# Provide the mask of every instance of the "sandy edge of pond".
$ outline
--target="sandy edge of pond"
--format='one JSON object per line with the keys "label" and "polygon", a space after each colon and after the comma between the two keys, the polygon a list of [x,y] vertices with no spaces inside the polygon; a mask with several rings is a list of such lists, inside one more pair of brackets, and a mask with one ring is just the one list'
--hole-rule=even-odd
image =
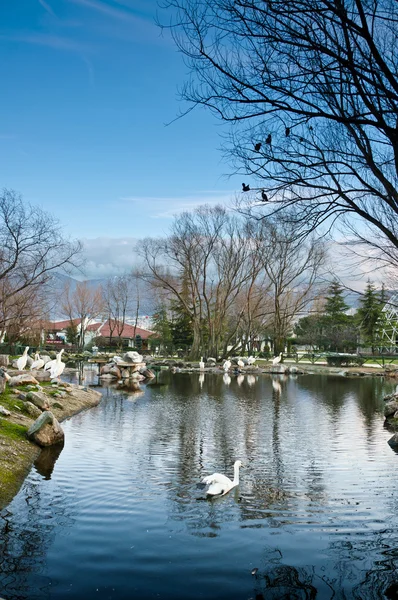
{"label": "sandy edge of pond", "polygon": [[[41,453],[41,448],[21,436],[12,436],[2,433],[0,426],[0,511],[8,504],[18,492],[33,463]],[[101,393],[89,388],[68,383],[69,392],[63,398],[54,398],[47,393],[47,388],[42,388],[48,397],[51,410],[59,421],[63,421],[83,411],[98,405],[102,397]],[[29,428],[35,419],[21,412],[15,407],[15,411],[10,408],[11,416],[2,418],[9,423]],[[53,406],[54,402],[59,403],[63,408]],[[13,396],[17,401],[18,388],[14,388],[17,393]],[[52,387],[48,391],[54,391]]]}

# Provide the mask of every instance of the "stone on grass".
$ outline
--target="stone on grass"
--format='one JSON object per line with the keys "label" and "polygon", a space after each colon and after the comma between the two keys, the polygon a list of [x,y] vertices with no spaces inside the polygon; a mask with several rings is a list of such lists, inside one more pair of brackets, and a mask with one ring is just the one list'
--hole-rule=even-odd
{"label": "stone on grass", "polygon": [[139,352],[134,351],[130,351],[130,352],[125,353],[122,358],[124,362],[138,363],[142,363],[143,361],[143,356],[138,353]]}
{"label": "stone on grass", "polygon": [[23,403],[29,415],[36,419],[42,414],[42,411],[30,401],[27,401]]}
{"label": "stone on grass", "polygon": [[32,392],[34,391],[27,393],[27,399],[31,402],[36,406],[42,410],[48,410],[50,406],[49,404],[49,400],[46,394],[42,392]]}
{"label": "stone on grass", "polygon": [[23,374],[11,377],[7,384],[11,387],[12,387],[20,385],[33,384],[38,384],[39,382],[32,375],[27,373],[28,374]]}
{"label": "stone on grass", "polygon": [[11,413],[6,408],[1,405],[0,406],[0,415],[7,416],[9,416]]}
{"label": "stone on grass", "polygon": [[29,429],[27,433],[27,437],[42,447],[50,446],[64,441],[64,433],[61,426],[51,411],[45,411],[39,416]]}

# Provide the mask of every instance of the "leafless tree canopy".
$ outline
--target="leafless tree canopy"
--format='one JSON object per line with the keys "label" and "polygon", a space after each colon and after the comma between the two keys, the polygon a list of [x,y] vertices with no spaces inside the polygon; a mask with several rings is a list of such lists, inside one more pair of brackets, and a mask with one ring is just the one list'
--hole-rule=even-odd
{"label": "leafless tree canopy", "polygon": [[170,236],[160,239],[145,239],[138,249],[143,259],[145,276],[156,289],[164,291],[181,306],[191,322],[193,331],[192,359],[204,355],[218,357],[250,348],[254,339],[267,328],[274,341],[275,348],[279,348],[290,330],[294,317],[311,303],[316,293],[316,281],[325,259],[325,252],[322,242],[310,239],[305,243],[298,243],[287,225],[282,226],[278,223],[250,221],[230,213],[223,207],[202,206],[190,213],[183,213],[175,218]]}
{"label": "leafless tree canopy", "polygon": [[337,219],[349,222],[351,232],[370,245],[376,254],[391,262],[396,262],[398,247],[398,7],[396,0],[216,0],[166,0],[165,4],[172,16],[171,28],[177,44],[187,58],[192,77],[182,90],[183,97],[194,103],[210,107],[219,117],[232,124],[227,146],[239,169],[259,180],[267,195],[263,205],[266,213],[277,213],[294,205],[296,226],[306,233],[323,224],[329,228]]}
{"label": "leafless tree canopy", "polygon": [[81,246],[79,242],[71,242],[63,236],[59,224],[52,216],[38,208],[31,206],[12,190],[4,190],[0,195],[0,281],[3,285],[5,300],[28,288],[37,287],[47,283],[53,272],[67,266],[75,265],[79,257]]}

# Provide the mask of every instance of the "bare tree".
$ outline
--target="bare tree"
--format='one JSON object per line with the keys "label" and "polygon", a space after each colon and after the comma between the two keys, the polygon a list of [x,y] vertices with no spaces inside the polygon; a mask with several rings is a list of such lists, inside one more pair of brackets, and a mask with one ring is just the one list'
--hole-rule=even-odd
{"label": "bare tree", "polygon": [[59,224],[52,216],[38,208],[30,205],[22,200],[21,196],[11,190],[3,190],[0,196],[0,281],[7,281],[4,291],[5,298],[10,298],[29,288],[42,286],[48,282],[55,271],[70,266],[76,266],[81,250],[81,244],[77,241],[70,241],[64,238]]}
{"label": "bare tree", "polygon": [[141,244],[140,253],[144,260],[147,279],[151,280],[154,286],[167,291],[177,300],[191,320],[193,328],[192,358],[197,358],[201,353],[216,356],[222,352],[226,331],[226,324],[231,308],[242,289],[252,277],[251,259],[254,253],[250,240],[245,233],[241,223],[237,218],[230,215],[224,208],[203,206],[190,213],[184,213],[175,219],[170,236],[164,239],[147,239]]}
{"label": "bare tree", "polygon": [[84,347],[87,328],[91,320],[93,320],[103,313],[103,297],[101,288],[91,289],[86,281],[77,283],[75,290],[72,291],[69,282],[65,285],[62,296],[61,307],[62,310],[72,324],[75,319],[78,319],[80,326],[78,340],[78,345],[81,350]]}
{"label": "bare tree", "polygon": [[324,242],[312,236],[304,242],[296,238],[291,226],[288,222],[266,221],[260,224],[258,235],[260,241],[263,245],[263,251],[260,253],[263,267],[270,284],[268,295],[272,299],[273,309],[269,317],[269,323],[273,338],[274,354],[284,351],[284,343],[286,338],[292,331],[292,325],[294,320],[300,313],[307,312],[312,303],[323,294],[325,285],[321,276],[325,266],[326,252]]}
{"label": "bare tree", "polygon": [[393,0],[202,0],[165,0],[165,6],[172,9],[171,28],[178,47],[184,54],[193,75],[182,90],[182,96],[195,105],[204,105],[223,120],[232,124],[227,147],[237,169],[260,180],[258,192],[250,197],[251,204],[258,197],[261,215],[280,215],[286,208],[295,207],[294,220],[296,233],[305,234],[320,226],[329,228],[338,221],[347,227],[352,240],[367,245],[372,255],[396,265],[398,244],[398,3]]}

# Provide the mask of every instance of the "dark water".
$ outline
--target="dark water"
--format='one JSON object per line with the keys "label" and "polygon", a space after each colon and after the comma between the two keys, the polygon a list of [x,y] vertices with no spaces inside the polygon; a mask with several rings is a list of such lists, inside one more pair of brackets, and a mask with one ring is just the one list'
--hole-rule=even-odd
{"label": "dark water", "polygon": [[[106,389],[101,405],[64,423],[66,443],[54,466],[46,455],[31,472],[17,497],[2,513],[0,539],[0,596],[9,599],[186,599],[395,598],[398,579],[398,457],[387,444],[390,435],[383,427],[383,394],[393,387],[381,379],[350,379],[315,376],[294,378],[246,377],[224,382],[222,375],[164,375],[158,385],[147,386],[141,395]],[[245,463],[239,488],[220,500],[205,501],[197,484],[203,476],[216,470],[231,475],[235,458]]]}

